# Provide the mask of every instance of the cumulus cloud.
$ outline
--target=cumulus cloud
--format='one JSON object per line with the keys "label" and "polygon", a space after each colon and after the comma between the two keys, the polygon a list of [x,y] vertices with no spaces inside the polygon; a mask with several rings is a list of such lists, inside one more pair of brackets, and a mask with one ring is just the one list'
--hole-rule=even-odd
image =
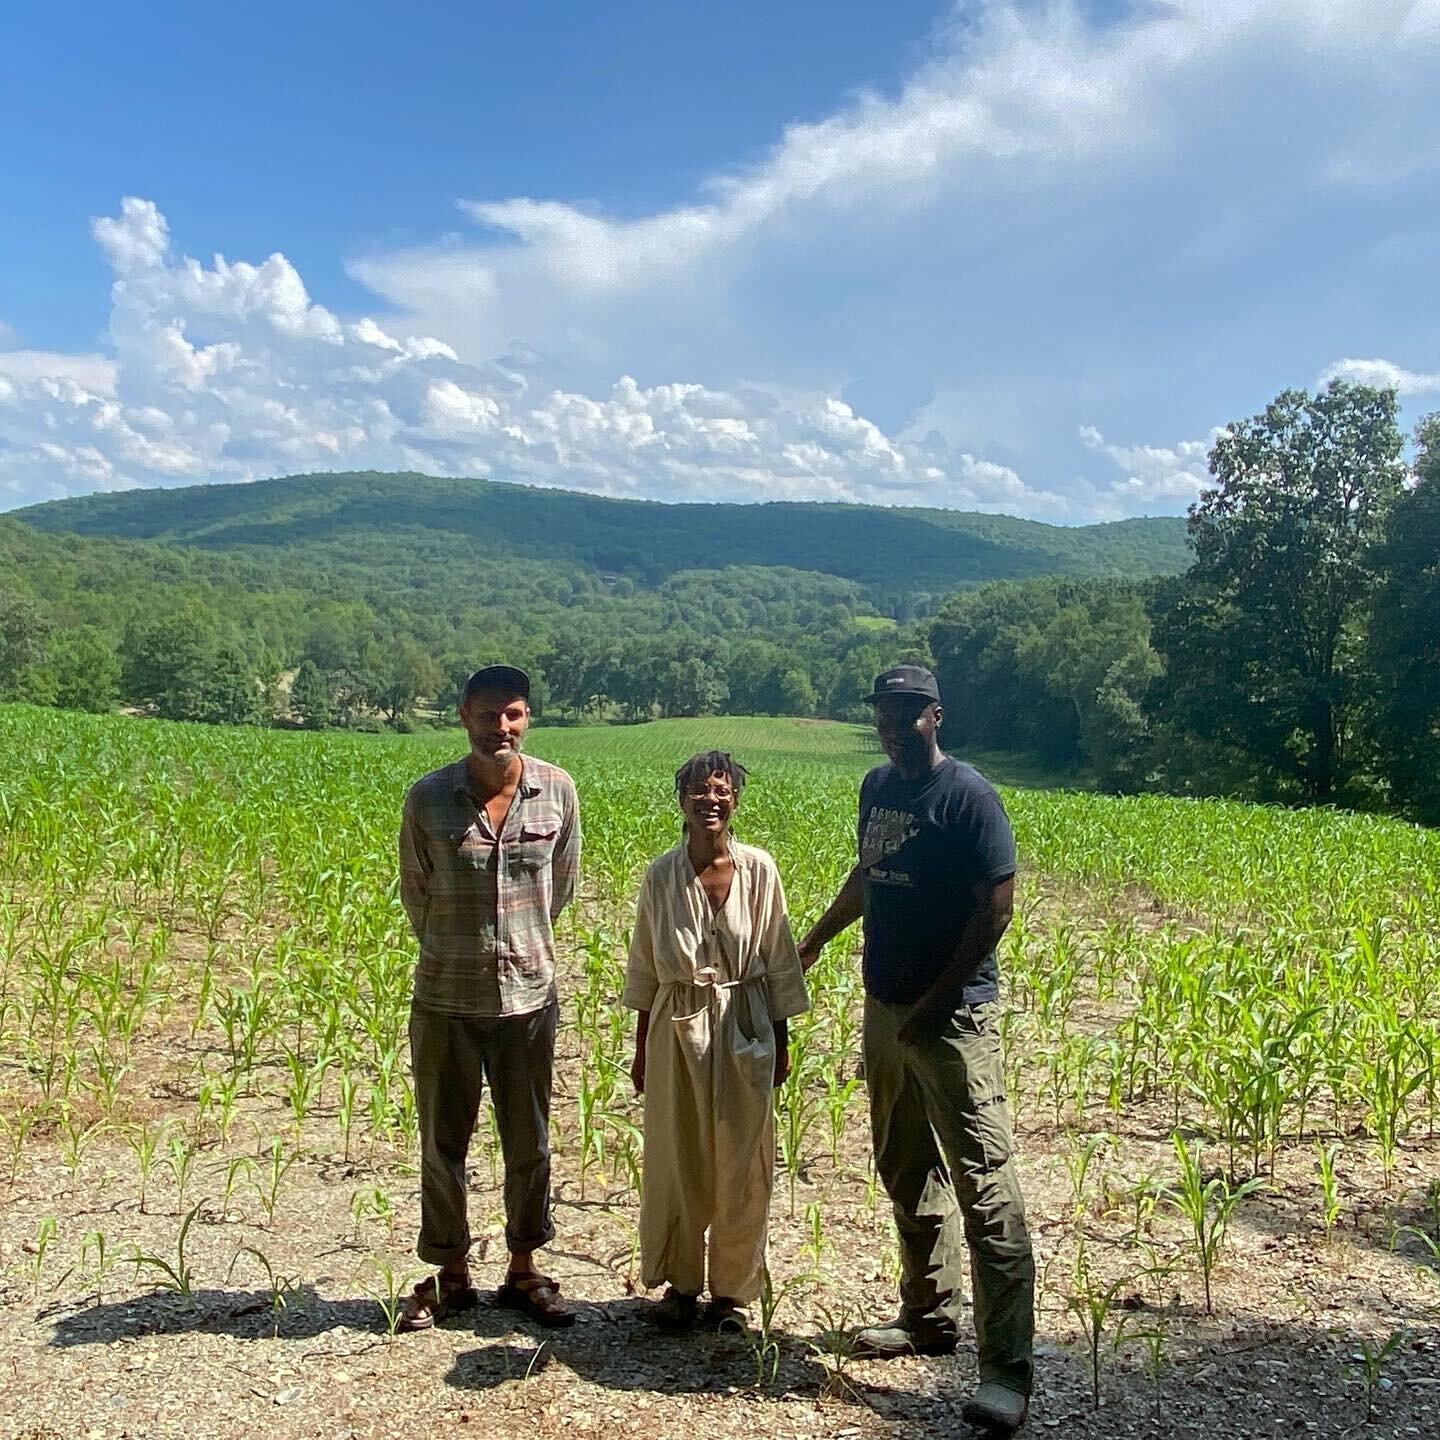
{"label": "cumulus cloud", "polygon": [[[1059,3],[959,5],[937,51],[892,97],[865,93],[830,118],[791,126],[759,164],[712,176],[693,199],[647,215],[626,218],[540,196],[460,201],[481,235],[357,257],[350,269],[365,285],[468,358],[494,358],[518,336],[539,349],[554,373],[583,378],[615,373],[616,353],[641,354],[671,368],[695,356],[721,381],[783,364],[787,380],[814,373],[814,329],[831,324],[828,352],[857,367],[886,326],[931,352],[940,370],[955,338],[942,325],[968,312],[969,273],[991,284],[1047,285],[1044,273],[1024,275],[1034,234],[1115,248],[1114,207],[1157,236],[1156,269],[1208,256],[1240,263],[1292,191],[1345,187],[1362,170],[1373,187],[1398,184],[1436,160],[1427,138],[1440,116],[1432,77],[1440,60],[1440,4],[1426,0],[1196,0],[1133,7],[1112,24],[1096,25],[1092,7]],[[809,291],[807,261],[833,283],[825,316],[807,314],[810,350],[790,354],[766,310],[792,312]],[[1276,183],[1244,197],[1242,225],[1226,208],[1236,183],[1237,147],[1261,173],[1274,161]],[[1074,228],[1070,212],[1091,199],[1098,213]],[[1364,126],[1333,126],[1335,113],[1364,114]],[[836,315],[865,318],[849,341]],[[889,305],[875,314],[862,297],[878,289]],[[853,268],[868,269],[868,283],[845,290]],[[1201,209],[1195,189],[1214,183]]]}
{"label": "cumulus cloud", "polygon": [[70,354],[28,349],[0,350],[0,375],[14,381],[32,383],[44,380],[71,380],[96,394],[109,395],[114,393],[116,366],[110,358],[97,354]]}
{"label": "cumulus cloud", "polygon": [[929,441],[898,440],[833,396],[781,394],[759,387],[724,390],[687,382],[642,386],[627,374],[598,396],[557,389],[536,393],[525,376],[503,366],[462,362],[452,347],[434,337],[394,333],[370,316],[346,322],[311,299],[298,272],[279,252],[257,265],[216,256],[209,265],[172,253],[165,218],[150,201],[126,198],[119,215],[95,221],[92,230],[114,273],[110,330],[114,359],[56,357],[0,369],[0,488],[14,503],[95,489],[262,476],[288,470],[372,467],[477,474],[612,494],[707,500],[824,499],[1010,508],[1065,507],[1060,497],[1027,488],[1013,470]]}
{"label": "cumulus cloud", "polygon": [[1345,358],[1335,362],[1324,370],[1317,381],[1318,386],[1335,379],[1381,388],[1394,389],[1400,397],[1417,396],[1440,393],[1440,372],[1425,373],[1410,370],[1394,362],[1382,358],[1364,359]]}
{"label": "cumulus cloud", "polygon": [[1172,510],[1175,502],[1194,503],[1201,491],[1213,484],[1206,459],[1220,432],[1216,429],[1207,440],[1184,440],[1170,446],[1113,444],[1092,424],[1079,427],[1079,439],[1088,449],[1109,459],[1121,472],[1100,487],[1099,506],[1113,516],[1136,513],[1137,503],[1162,502],[1160,509]]}

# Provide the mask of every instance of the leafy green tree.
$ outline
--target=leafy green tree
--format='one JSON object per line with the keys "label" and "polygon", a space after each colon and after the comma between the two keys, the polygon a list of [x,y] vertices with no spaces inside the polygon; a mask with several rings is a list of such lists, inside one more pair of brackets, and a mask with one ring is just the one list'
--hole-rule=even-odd
{"label": "leafy green tree", "polygon": [[1058,767],[1088,767],[1109,788],[1132,789],[1147,769],[1149,723],[1143,708],[1147,690],[1160,667],[1150,643],[1150,624],[1143,589],[1128,581],[1036,581],[995,583],[954,597],[941,610],[930,626],[930,642],[946,705],[946,746],[1022,750]]}
{"label": "leafy green tree", "polygon": [[290,712],[306,729],[321,729],[335,724],[335,706],[332,679],[312,660],[308,658],[301,663],[291,683],[289,695]]}
{"label": "leafy green tree", "polygon": [[29,598],[7,588],[0,591],[0,699],[49,704],[53,699],[55,682],[45,666],[47,639],[51,627],[40,607]]}
{"label": "leafy green tree", "polygon": [[268,698],[253,664],[242,647],[233,640],[222,639],[204,655],[204,679],[197,713],[183,718],[194,718],[210,724],[259,724],[270,718]]}
{"label": "leafy green tree", "polygon": [[1328,799],[1349,774],[1356,700],[1363,683],[1363,624],[1375,578],[1376,548],[1405,476],[1394,392],[1335,381],[1318,394],[1286,390],[1260,414],[1236,423],[1218,439],[1208,459],[1216,484],[1192,507],[1189,529],[1195,553],[1184,611],[1168,629],[1169,699],[1187,708],[1185,728],[1217,738],[1275,784],[1313,799]]}
{"label": "leafy green tree", "polygon": [[412,640],[402,640],[392,646],[373,668],[378,682],[373,694],[375,704],[392,724],[409,716],[419,698],[431,696],[440,688],[444,678],[436,662]]}
{"label": "leafy green tree", "polygon": [[255,666],[238,640],[219,631],[213,616],[195,603],[152,621],[131,626],[121,647],[121,690],[126,701],[153,709],[162,718],[217,724],[259,723],[268,717],[267,699]]}
{"label": "leafy green tree", "polygon": [[672,660],[665,666],[662,678],[663,685],[659,702],[665,716],[688,717],[719,713],[728,698],[728,687],[719,669],[703,656],[693,654],[686,657]]}
{"label": "leafy green tree", "polygon": [[1431,414],[1417,426],[1416,484],[1396,501],[1376,563],[1379,577],[1370,617],[1370,662],[1375,678],[1372,728],[1377,744],[1377,767],[1404,808],[1429,823],[1440,823],[1440,414]]}
{"label": "leafy green tree", "polygon": [[208,710],[209,663],[218,643],[211,615],[194,603],[170,614],[131,625],[121,646],[121,695],[127,703],[151,709],[162,718],[181,720],[205,720]]}
{"label": "leafy green tree", "polygon": [[767,713],[788,716],[806,717],[814,715],[819,696],[805,669],[792,665],[777,676],[774,708]]}
{"label": "leafy green tree", "polygon": [[58,630],[51,636],[47,649],[47,666],[54,676],[55,688],[53,703],[62,708],[98,712],[112,711],[118,701],[121,664],[116,648],[106,636],[94,626],[86,624]]}

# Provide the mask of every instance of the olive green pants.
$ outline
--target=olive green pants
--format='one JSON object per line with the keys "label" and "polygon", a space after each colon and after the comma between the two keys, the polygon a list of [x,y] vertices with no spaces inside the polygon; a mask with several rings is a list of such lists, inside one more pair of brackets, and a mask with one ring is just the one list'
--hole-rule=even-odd
{"label": "olive green pants", "polygon": [[1012,1159],[1012,1131],[1006,1096],[996,1002],[957,1009],[939,1034],[912,1046],[901,1042],[897,1033],[912,1008],[866,998],[864,1052],[877,1170],[893,1204],[900,1245],[902,1324],[927,1340],[942,1340],[956,1335],[961,1307],[961,1243],[969,1247],[980,1377],[1030,1395],[1033,1380],[1034,1266],[1021,1194]]}

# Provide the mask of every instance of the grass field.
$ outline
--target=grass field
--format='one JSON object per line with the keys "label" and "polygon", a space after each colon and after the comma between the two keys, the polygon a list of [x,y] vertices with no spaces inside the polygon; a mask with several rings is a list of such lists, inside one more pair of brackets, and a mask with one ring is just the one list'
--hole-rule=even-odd
{"label": "grass field", "polygon": [[[862,728],[781,720],[724,719],[532,731],[532,747],[576,776],[587,837],[581,899],[560,925],[564,1017],[556,1086],[557,1274],[585,1308],[574,1332],[541,1338],[492,1308],[423,1337],[388,1338],[385,1316],[416,1274],[415,1118],[405,1033],[414,950],[396,900],[393,852],[399,801],[411,779],[461,752],[458,733],[392,737],[230,731],[0,706],[0,926],[0,1279],[3,1283],[0,1435],[393,1434],[396,1418],[432,1432],[776,1435],[962,1434],[957,1401],[973,1381],[973,1357],[859,1363],[818,1343],[828,1322],[892,1313],[896,1257],[887,1204],[874,1179],[857,1045],[861,1000],[852,935],[831,946],[812,976],[813,1011],[792,1027],[795,1075],[777,1097],[779,1157],[770,1267],[783,1296],[768,1330],[657,1342],[633,1293],[641,1112],[625,1081],[631,1021],[615,1001],[638,871],[677,836],[670,772],[696,748],[730,748],[753,771],[736,830],[777,855],[799,931],[828,900],[852,861],[856,783],[876,756]],[[1009,1088],[1042,1275],[1037,1419],[1081,1435],[1255,1433],[1431,1434],[1439,1380],[1440,1112],[1440,835],[1386,819],[1209,802],[1006,788],[1022,854],[1019,914],[1003,948]],[[472,1213],[493,1270],[499,1231],[498,1155],[487,1116],[473,1146]]]}

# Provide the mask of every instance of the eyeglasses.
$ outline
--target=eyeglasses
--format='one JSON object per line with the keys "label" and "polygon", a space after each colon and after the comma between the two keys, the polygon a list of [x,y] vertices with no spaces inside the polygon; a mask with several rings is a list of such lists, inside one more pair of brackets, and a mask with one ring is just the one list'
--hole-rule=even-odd
{"label": "eyeglasses", "polygon": [[701,801],[713,798],[718,801],[728,801],[733,799],[735,792],[729,786],[710,786],[703,788],[689,788],[684,793],[686,799],[692,801]]}

